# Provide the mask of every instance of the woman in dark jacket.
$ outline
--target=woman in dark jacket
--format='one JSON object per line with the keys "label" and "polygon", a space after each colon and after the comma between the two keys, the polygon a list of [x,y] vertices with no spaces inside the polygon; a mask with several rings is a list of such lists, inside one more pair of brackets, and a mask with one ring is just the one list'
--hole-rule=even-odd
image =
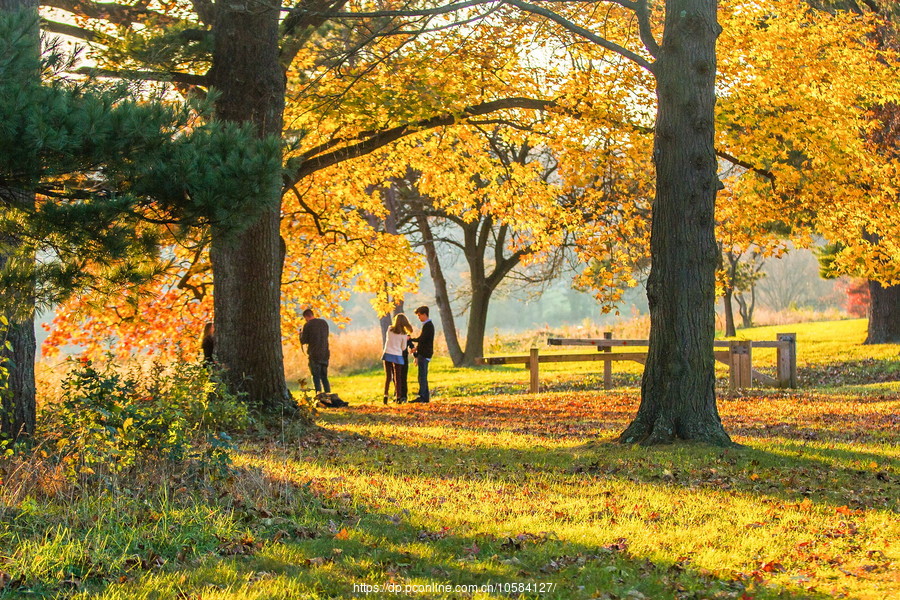
{"label": "woman in dark jacket", "polygon": [[202,341],[203,361],[205,365],[212,365],[214,362],[214,325],[211,321],[205,324]]}

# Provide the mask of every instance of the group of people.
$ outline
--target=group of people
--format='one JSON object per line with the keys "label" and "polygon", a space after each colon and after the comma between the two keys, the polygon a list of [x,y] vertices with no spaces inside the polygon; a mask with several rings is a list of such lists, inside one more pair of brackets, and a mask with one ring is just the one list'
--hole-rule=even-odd
{"label": "group of people", "polygon": [[[397,403],[408,402],[407,379],[410,352],[418,369],[418,396],[408,401],[414,403],[430,403],[430,393],[428,385],[428,366],[433,356],[435,331],[427,306],[421,306],[414,310],[422,325],[419,335],[412,338],[413,328],[405,314],[397,314],[387,332],[382,358],[385,372],[385,378],[383,402],[388,403],[391,383],[394,387],[394,398]],[[302,313],[306,322],[301,331],[300,338],[301,346],[306,345],[310,371],[317,394],[330,394],[331,389],[327,373],[330,354],[328,343],[328,325],[323,319],[315,317],[312,309],[307,309]]]}
{"label": "group of people", "polygon": [[403,313],[397,314],[387,331],[382,358],[385,372],[383,403],[388,404],[391,384],[393,381],[395,402],[402,403],[407,402],[407,378],[409,366],[409,356],[411,351],[418,370],[418,396],[408,401],[414,403],[430,403],[430,393],[428,385],[428,366],[433,356],[435,329],[429,317],[429,307],[421,306],[414,310],[422,325],[419,335],[412,338],[413,328],[408,319]]}
{"label": "group of people", "polygon": [[[383,403],[388,404],[391,384],[393,383],[395,403],[408,402],[407,380],[410,352],[418,369],[418,394],[410,403],[430,403],[430,393],[428,383],[428,366],[433,356],[435,329],[429,315],[429,306],[420,306],[413,311],[422,324],[418,337],[412,337],[413,328],[406,316],[401,313],[397,314],[387,332],[382,358],[385,374]],[[328,378],[328,366],[330,358],[328,325],[326,321],[316,317],[311,309],[307,309],[302,313],[305,323],[300,334],[301,346],[306,346],[309,367],[317,397],[331,395],[331,387]],[[214,328],[212,323],[207,323],[204,329],[202,347],[205,363],[211,364],[214,359]]]}

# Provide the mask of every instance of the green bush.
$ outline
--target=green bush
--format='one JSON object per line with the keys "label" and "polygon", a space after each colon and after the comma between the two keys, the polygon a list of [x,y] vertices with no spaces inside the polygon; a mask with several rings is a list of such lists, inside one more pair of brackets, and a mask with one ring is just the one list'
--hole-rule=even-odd
{"label": "green bush", "polygon": [[228,431],[246,427],[249,421],[246,405],[236,396],[228,392],[217,373],[198,363],[180,363],[169,366],[154,365],[147,375],[135,369],[124,373],[109,364],[98,366],[88,360],[79,360],[62,381],[62,402],[47,407],[47,434],[56,438],[56,444],[70,477],[121,471],[147,460],[193,461],[204,467],[227,469],[229,462],[228,451],[232,446]]}

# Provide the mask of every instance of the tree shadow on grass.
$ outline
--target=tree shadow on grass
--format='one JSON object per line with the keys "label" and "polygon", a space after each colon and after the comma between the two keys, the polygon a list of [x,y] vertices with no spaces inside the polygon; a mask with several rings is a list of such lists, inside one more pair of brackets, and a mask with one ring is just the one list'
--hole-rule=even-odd
{"label": "tree shadow on grass", "polygon": [[[231,540],[223,540],[214,551],[134,565],[126,574],[99,574],[88,580],[3,588],[0,598],[41,597],[116,598],[147,598],[181,600],[211,596],[222,598],[309,598],[382,597],[469,598],[476,589],[486,598],[578,599],[582,598],[649,599],[737,598],[744,594],[757,599],[833,598],[825,592],[783,587],[767,582],[775,572],[763,567],[725,578],[693,566],[688,559],[652,561],[631,551],[627,539],[599,539],[589,544],[568,542],[543,532],[513,531],[508,535],[469,533],[466,526],[455,530],[433,519],[427,511],[390,510],[295,482],[292,478],[269,475],[279,489],[291,491],[294,502],[266,504],[266,497],[246,498],[228,504],[244,533]],[[236,479],[260,477],[256,469],[241,468],[233,474]],[[143,552],[162,558],[149,546]],[[288,452],[281,458],[291,460]]]}
{"label": "tree shadow on grass", "polygon": [[[825,599],[834,597],[825,592],[777,587],[765,582],[766,571],[758,570],[726,580],[691,566],[687,560],[675,563],[655,562],[630,554],[624,540],[596,546],[567,543],[524,532],[504,539],[487,536],[464,536],[443,530],[426,531],[404,524],[392,524],[392,532],[385,534],[383,525],[375,522],[379,514],[355,520],[350,535],[362,539],[286,542],[283,549],[255,557],[225,560],[225,564],[210,564],[184,572],[182,578],[157,597],[189,598],[191,593],[215,588],[218,594],[230,591],[239,597],[309,598],[379,597],[468,598],[478,593],[484,598],[506,598],[577,599],[581,598],[636,599],[738,597],[744,594],[757,599],[792,598]],[[274,594],[266,588],[281,589]]]}
{"label": "tree shadow on grass", "polygon": [[[860,438],[852,430],[869,428],[871,416],[845,414],[834,432],[778,422],[774,427],[756,428],[745,423],[731,433],[739,435],[744,447],[724,449],[688,444],[650,449],[634,448],[611,442],[634,413],[627,408],[628,394],[603,396],[610,409],[599,410],[586,398],[569,398],[561,402],[539,395],[507,403],[433,404],[426,407],[354,411],[327,416],[332,425],[363,432],[347,434],[353,438],[376,444],[387,461],[393,456],[419,457],[422,464],[479,463],[528,472],[542,469],[623,478],[655,484],[760,494],[791,503],[807,499],[837,507],[848,506],[854,509],[880,508],[900,512],[900,460],[875,448],[826,448],[823,444]],[[404,428],[421,432],[419,445],[409,446],[377,437],[369,439],[370,427]],[[507,448],[483,444],[479,436],[499,433],[532,436],[529,447]],[[415,470],[416,461],[400,467]]]}
{"label": "tree shadow on grass", "polygon": [[[397,593],[379,593],[376,597],[404,597],[445,598],[472,597],[470,593],[453,590],[455,586],[501,586],[501,591],[487,592],[484,597],[555,598],[591,598],[605,592],[607,598],[691,598],[738,597],[745,592],[755,598],[831,598],[827,593],[767,585],[768,571],[758,569],[724,579],[692,566],[688,560],[653,562],[629,552],[627,539],[599,540],[593,545],[568,542],[542,532],[512,532],[507,536],[469,534],[449,528],[429,517],[426,508],[416,515],[404,510],[392,514],[381,506],[371,506],[356,500],[342,503],[323,496],[318,499],[330,516],[327,522],[313,509],[297,520],[301,528],[317,528],[323,534],[318,538],[284,542],[283,548],[259,558],[265,570],[300,583],[329,597],[364,596],[364,586],[396,585]],[[245,559],[232,563],[247,576],[261,567]],[[545,591],[516,588],[515,584],[542,585]],[[427,591],[437,585],[450,586],[450,593]]]}

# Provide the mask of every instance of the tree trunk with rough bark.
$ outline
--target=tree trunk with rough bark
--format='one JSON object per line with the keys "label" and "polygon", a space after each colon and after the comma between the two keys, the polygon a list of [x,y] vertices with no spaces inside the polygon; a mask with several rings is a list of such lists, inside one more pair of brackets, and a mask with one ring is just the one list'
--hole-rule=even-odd
{"label": "tree trunk with rough bark", "polygon": [[[248,402],[263,409],[270,410],[294,406],[284,375],[281,324],[281,281],[284,250],[280,234],[280,184],[276,183],[264,192],[268,204],[261,216],[244,231],[233,235],[214,229],[210,256],[213,268],[216,345],[217,358],[226,369],[229,382],[235,389],[246,393]],[[256,126],[260,136],[281,136],[284,106],[285,77],[279,63],[279,5],[252,0],[244,3],[218,5],[214,28],[215,42],[210,81],[220,95],[215,104],[217,118],[225,121],[250,122]]]}
{"label": "tree trunk with rough bark", "polygon": [[756,301],[755,294],[755,283],[751,283],[749,291],[749,300],[744,296],[743,292],[737,294],[735,298],[739,306],[739,311],[742,321],[742,326],[745,328],[753,327],[753,321],[752,319]]}
{"label": "tree trunk with rough bark", "polygon": [[475,358],[484,357],[484,340],[490,299],[494,290],[485,282],[482,276],[476,284],[475,274],[473,273],[471,304],[469,308],[465,349],[459,366],[475,366]]}
{"label": "tree trunk with rough bark", "polygon": [[[18,290],[4,290],[4,305],[2,313],[8,321],[8,326],[0,328],[0,367],[6,374],[0,377],[0,386],[0,438],[16,440],[24,436],[33,436],[36,422],[36,393],[34,364],[36,356],[36,345],[34,329],[35,303],[33,284]],[[23,249],[21,240],[12,233],[0,239],[0,247],[9,249],[8,253],[0,252],[0,269],[5,268],[10,260],[29,261],[33,263],[35,259],[34,253]],[[0,0],[0,11],[28,10],[34,12],[33,30],[35,57],[40,53],[40,43],[37,13],[37,2],[30,0]],[[0,193],[0,207],[4,201],[25,206],[35,203],[34,194],[15,189],[1,188]],[[39,78],[39,72],[23,73],[23,77]]]}
{"label": "tree trunk with rough bark", "polygon": [[900,285],[885,287],[877,281],[868,281],[870,296],[867,337],[864,343],[869,344],[900,343]]}
{"label": "tree trunk with rough bark", "polygon": [[713,344],[715,323],[715,274],[719,255],[714,236],[714,203],[719,184],[714,146],[714,120],[716,59],[715,44],[720,28],[717,22],[717,0],[670,0],[666,2],[665,29],[656,67],[658,108],[655,136],[656,194],[654,201],[651,240],[652,267],[647,286],[651,320],[649,350],[642,382],[642,397],[637,416],[619,438],[624,443],[662,444],[678,439],[693,440],[720,445],[732,444],[716,409]]}
{"label": "tree trunk with rough bark", "polygon": [[[0,353],[0,368],[6,369],[5,389],[0,389],[0,439],[16,439],[33,436],[36,422],[36,398],[35,369],[36,345],[34,327],[34,314],[33,295],[30,314],[11,319],[9,327],[0,338],[0,342],[9,341],[11,350],[4,347]],[[23,297],[23,308],[28,299]]]}
{"label": "tree trunk with rough bark", "polygon": [[454,366],[461,366],[463,359],[463,352],[459,344],[458,338],[447,286],[435,247],[433,234],[427,218],[424,214],[418,213],[416,217],[417,226],[423,237],[423,244],[435,290],[435,299],[438,306],[442,328],[450,357]]}
{"label": "tree trunk with rough bark", "polygon": [[725,337],[732,337],[736,336],[736,331],[732,301],[733,293],[733,287],[726,283],[723,295],[723,309],[725,320]]}

